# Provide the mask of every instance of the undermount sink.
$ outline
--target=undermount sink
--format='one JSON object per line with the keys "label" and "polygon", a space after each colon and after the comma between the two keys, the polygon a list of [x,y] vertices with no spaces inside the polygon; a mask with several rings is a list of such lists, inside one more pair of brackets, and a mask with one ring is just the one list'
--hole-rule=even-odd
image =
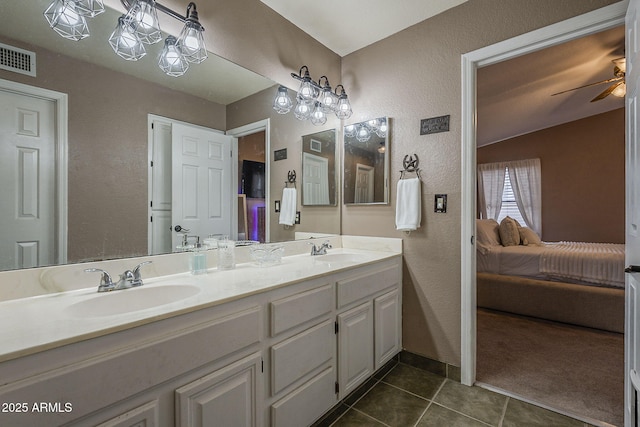
{"label": "undermount sink", "polygon": [[365,262],[371,259],[367,256],[362,254],[344,253],[331,253],[324,255],[318,255],[313,257],[317,261],[326,263],[331,264],[348,263],[352,263]]}
{"label": "undermount sink", "polygon": [[190,285],[160,285],[162,286],[144,287],[146,286],[97,294],[93,297],[70,305],[66,310],[69,314],[79,317],[100,317],[133,312],[156,307],[176,302],[193,296],[200,292],[200,288]]}

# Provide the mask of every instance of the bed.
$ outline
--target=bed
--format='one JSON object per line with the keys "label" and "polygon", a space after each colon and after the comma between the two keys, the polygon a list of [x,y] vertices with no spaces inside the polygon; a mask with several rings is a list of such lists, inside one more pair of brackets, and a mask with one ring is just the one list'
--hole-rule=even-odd
{"label": "bed", "polygon": [[543,242],[531,230],[518,226],[518,243],[502,244],[501,225],[493,220],[477,220],[476,244],[477,248],[477,303],[480,307],[620,333],[624,332],[624,244],[572,242]]}

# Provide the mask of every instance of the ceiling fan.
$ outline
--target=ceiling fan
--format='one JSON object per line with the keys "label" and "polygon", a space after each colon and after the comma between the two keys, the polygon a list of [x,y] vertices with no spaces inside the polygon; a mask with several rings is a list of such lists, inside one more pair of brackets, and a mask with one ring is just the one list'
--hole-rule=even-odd
{"label": "ceiling fan", "polygon": [[624,97],[626,93],[625,75],[626,67],[625,58],[624,57],[611,60],[614,64],[614,77],[612,78],[567,90],[552,94],[551,96],[554,96],[579,89],[607,83],[612,83],[610,86],[590,101],[593,102],[598,101],[603,99],[609,95],[613,95],[619,97]]}

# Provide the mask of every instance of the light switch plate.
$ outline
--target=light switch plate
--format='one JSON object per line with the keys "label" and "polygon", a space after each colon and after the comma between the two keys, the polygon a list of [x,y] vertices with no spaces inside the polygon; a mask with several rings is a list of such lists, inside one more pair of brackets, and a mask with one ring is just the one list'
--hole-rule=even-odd
{"label": "light switch plate", "polygon": [[446,213],[447,205],[447,195],[445,194],[437,194],[435,195],[434,208],[434,212],[439,213]]}
{"label": "light switch plate", "polygon": [[280,200],[276,200],[274,203],[274,209],[276,213],[279,213],[280,211]]}

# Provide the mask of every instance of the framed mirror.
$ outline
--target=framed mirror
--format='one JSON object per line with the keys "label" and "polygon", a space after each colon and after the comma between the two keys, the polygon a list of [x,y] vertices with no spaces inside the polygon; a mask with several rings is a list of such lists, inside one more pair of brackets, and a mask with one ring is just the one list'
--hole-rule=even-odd
{"label": "framed mirror", "polygon": [[336,129],[331,129],[304,136],[302,138],[302,206],[335,206],[337,202],[336,154]]}
{"label": "framed mirror", "polygon": [[[279,135],[273,149],[289,148],[290,159],[276,162],[271,158],[265,165],[265,184],[271,176],[278,177],[268,189],[274,201],[278,199],[281,185],[276,183],[288,170],[300,168],[300,137],[316,130],[313,124],[278,115],[271,106],[278,84],[211,53],[205,62],[191,66],[185,75],[177,78],[165,75],[156,64],[162,43],[148,47],[147,56],[139,61],[125,61],[113,52],[107,40],[121,13],[111,8],[90,20],[91,36],[80,41],[71,41],[58,36],[48,25],[42,14],[52,0],[30,0],[26,2],[3,2],[0,17],[0,43],[8,50],[26,51],[35,58],[35,73],[29,74],[0,69],[0,92],[14,96],[16,84],[67,96],[64,102],[46,100],[47,108],[57,121],[49,126],[57,138],[64,141],[66,149],[53,150],[50,157],[66,150],[65,160],[36,161],[36,147],[25,152],[24,164],[48,164],[53,178],[44,181],[52,184],[64,176],[66,182],[51,189],[49,205],[55,210],[44,216],[51,219],[48,244],[50,256],[42,257],[32,238],[11,239],[6,233],[0,240],[0,248],[11,253],[0,252],[0,270],[141,256],[153,253],[149,240],[149,223],[159,228],[163,218],[149,216],[150,134],[172,137],[165,127],[151,127],[150,115],[203,128],[224,131],[267,119],[271,120],[269,133]],[[20,106],[25,130],[34,134],[33,106]],[[293,231],[271,232],[270,241],[292,240]],[[339,209],[330,215],[323,209],[322,215],[332,217],[332,232],[340,233]],[[171,169],[161,171],[158,162],[152,167],[170,183]],[[63,103],[69,113],[63,123],[57,108]],[[33,135],[20,135],[19,147],[25,147],[25,140],[37,141]],[[232,191],[225,207],[237,203],[237,189]],[[304,213],[301,228],[313,224],[311,215]],[[3,179],[5,188],[18,185],[14,178]],[[12,118],[6,103],[0,103],[5,118]],[[20,256],[17,262],[15,241],[28,242],[19,246]],[[248,220],[254,212],[247,199]],[[153,209],[161,205],[154,195]],[[277,224],[277,216],[272,215],[271,225]],[[45,127],[38,127],[39,136],[43,134]],[[39,94],[30,98],[43,99]],[[0,135],[5,127],[0,123]]]}
{"label": "framed mirror", "polygon": [[343,190],[343,203],[349,205],[376,204],[389,204],[389,164],[387,151],[389,146],[389,118],[381,117],[345,126],[344,131],[344,151]]}

